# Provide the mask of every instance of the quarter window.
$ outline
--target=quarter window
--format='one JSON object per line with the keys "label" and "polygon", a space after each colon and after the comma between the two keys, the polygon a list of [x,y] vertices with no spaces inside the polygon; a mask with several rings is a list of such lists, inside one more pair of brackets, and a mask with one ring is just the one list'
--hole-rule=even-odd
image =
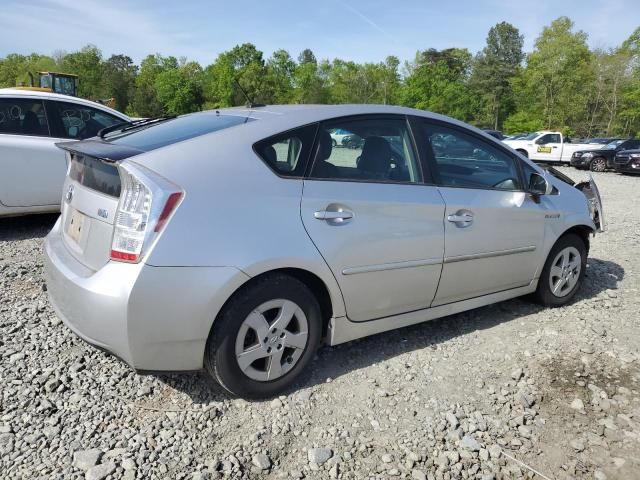
{"label": "quarter window", "polygon": [[424,123],[424,130],[427,140],[428,154],[432,153],[436,169],[438,183],[444,186],[508,190],[518,190],[522,189],[518,168],[513,158],[484,140],[456,129],[443,126]]}
{"label": "quarter window", "polygon": [[317,125],[310,125],[280,134],[257,143],[254,147],[256,152],[265,163],[278,174],[282,176],[293,177],[303,177],[305,170],[308,157],[309,158],[316,131]]}
{"label": "quarter window", "polygon": [[42,101],[34,99],[20,99],[0,98],[0,133],[20,135],[39,136],[49,136],[49,131]]}
{"label": "quarter window", "polygon": [[353,119],[335,120],[321,124],[318,133],[318,139],[313,168],[311,172],[311,178],[320,179],[408,183],[420,183],[420,175],[405,118],[363,118]]}
{"label": "quarter window", "polygon": [[125,121],[120,118],[97,109],[80,104],[52,101],[47,101],[47,113],[53,136],[59,138],[67,138],[80,140],[95,136],[102,129]]}

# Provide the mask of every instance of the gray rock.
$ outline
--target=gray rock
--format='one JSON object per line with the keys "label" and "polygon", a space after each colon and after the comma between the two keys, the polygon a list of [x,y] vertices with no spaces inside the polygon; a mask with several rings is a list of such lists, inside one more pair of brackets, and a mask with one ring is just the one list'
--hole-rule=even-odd
{"label": "gray rock", "polygon": [[516,368],[516,369],[512,371],[511,376],[513,380],[518,381],[524,376],[524,373],[522,368]]}
{"label": "gray rock", "polygon": [[570,407],[571,409],[579,411],[584,411],[584,404],[582,400],[578,398],[576,398],[571,402]]}
{"label": "gray rock", "polygon": [[462,439],[460,443],[461,446],[466,449],[472,451],[479,451],[481,447],[479,443],[473,436],[469,435],[465,435]]}
{"label": "gray rock", "polygon": [[314,464],[321,465],[327,462],[333,455],[333,451],[329,448],[310,448],[307,453],[309,462]]}
{"label": "gray rock", "polygon": [[97,465],[91,468],[86,472],[85,476],[85,480],[102,480],[104,479],[115,471],[116,467],[114,462],[111,461],[104,464]]}
{"label": "gray rock", "polygon": [[446,412],[445,417],[451,428],[454,429],[458,427],[459,423],[459,421],[455,414],[451,412]]}
{"label": "gray rock", "polygon": [[269,457],[265,454],[257,454],[252,457],[252,464],[262,470],[266,470],[270,468],[271,466],[271,461]]}
{"label": "gray rock", "polygon": [[603,471],[598,469],[594,471],[594,475],[593,476],[594,480],[607,480],[607,476],[606,475]]}
{"label": "gray rock", "polygon": [[87,470],[93,466],[97,465],[103,453],[101,450],[96,448],[88,450],[74,452],[73,457],[73,466],[83,470]]}
{"label": "gray rock", "polygon": [[211,476],[209,472],[203,471],[197,471],[199,472],[194,472],[191,476],[191,480],[207,480],[211,479]]}
{"label": "gray rock", "polygon": [[569,442],[570,445],[575,451],[580,452],[584,450],[585,449],[585,445],[583,440],[579,439],[574,439]]}
{"label": "gray rock", "polygon": [[393,462],[394,458],[392,455],[388,454],[383,454],[381,457],[382,462],[385,463],[389,463]]}
{"label": "gray rock", "polygon": [[425,473],[419,470],[415,469],[413,469],[411,473],[411,478],[414,480],[427,480],[427,477]]}

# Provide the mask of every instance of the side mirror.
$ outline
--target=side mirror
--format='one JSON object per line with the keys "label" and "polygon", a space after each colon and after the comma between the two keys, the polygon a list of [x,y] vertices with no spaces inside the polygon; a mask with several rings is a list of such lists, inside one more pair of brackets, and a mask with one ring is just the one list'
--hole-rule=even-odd
{"label": "side mirror", "polygon": [[552,191],[553,187],[543,176],[538,173],[532,173],[529,180],[529,193],[536,195],[549,195]]}

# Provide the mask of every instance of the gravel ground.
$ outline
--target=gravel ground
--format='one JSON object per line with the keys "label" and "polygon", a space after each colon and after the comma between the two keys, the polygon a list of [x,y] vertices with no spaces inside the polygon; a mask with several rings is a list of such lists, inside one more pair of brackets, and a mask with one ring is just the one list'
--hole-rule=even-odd
{"label": "gravel ground", "polygon": [[[42,240],[56,218],[51,216],[0,220],[0,478],[107,479],[325,478],[496,479],[512,478],[585,479],[640,479],[640,280],[640,217],[638,211],[640,179],[608,173],[596,174],[609,220],[609,232],[594,239],[585,283],[573,305],[550,311],[518,299],[319,351],[311,370],[290,395],[259,404],[230,398],[207,382],[205,375],[139,376],[115,359],[82,343],[57,319],[47,301],[43,279]],[[575,179],[584,175],[565,168]]]}

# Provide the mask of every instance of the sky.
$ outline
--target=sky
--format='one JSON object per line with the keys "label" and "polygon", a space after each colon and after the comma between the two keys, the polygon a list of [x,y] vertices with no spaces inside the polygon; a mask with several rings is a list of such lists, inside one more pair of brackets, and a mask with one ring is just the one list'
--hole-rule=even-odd
{"label": "sky", "polygon": [[499,22],[508,21],[518,28],[525,38],[525,50],[530,51],[543,27],[559,16],[567,16],[575,22],[575,28],[587,32],[591,47],[608,48],[620,45],[640,24],[640,0],[543,0],[529,1],[513,0],[326,0],[320,1],[290,0],[0,0],[0,58],[10,53],[32,53],[52,54],[56,51],[72,52],[88,44],[98,45],[105,57],[120,53],[128,55],[138,62],[148,54],[157,53],[196,60],[204,65],[212,64],[219,53],[245,42],[253,43],[268,56],[276,49],[285,48],[294,58],[305,48],[311,48],[319,59],[339,58],[361,62],[380,62],[389,55],[396,55],[402,60],[412,60],[419,49],[468,48],[473,54],[483,48],[489,28]]}

